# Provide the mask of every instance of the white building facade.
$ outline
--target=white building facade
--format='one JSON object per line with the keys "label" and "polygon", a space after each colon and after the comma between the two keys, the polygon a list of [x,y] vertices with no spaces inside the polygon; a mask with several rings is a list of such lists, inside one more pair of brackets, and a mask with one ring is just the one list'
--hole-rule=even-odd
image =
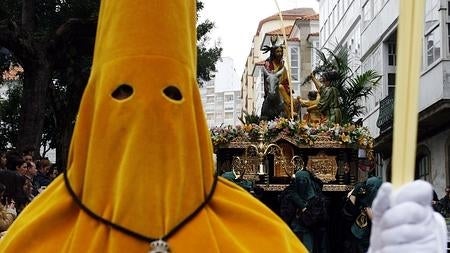
{"label": "white building facade", "polygon": [[[354,57],[355,69],[363,71],[373,69],[382,75],[381,83],[372,96],[363,102],[366,107],[363,124],[368,127],[375,139],[375,149],[378,153],[378,164],[377,173],[386,179],[390,180],[391,169],[390,164],[392,149],[392,129],[396,66],[396,48],[402,45],[397,45],[396,36],[398,24],[399,6],[399,0],[320,0],[320,46],[334,49],[341,46],[347,47]],[[422,69],[420,77],[420,82],[418,143],[416,158],[416,178],[421,178],[433,184],[437,193],[441,197],[445,188],[450,182],[449,164],[450,160],[450,53],[449,49],[450,37],[450,1],[436,0],[426,0],[422,56]]]}
{"label": "white building facade", "polygon": [[240,124],[240,120],[242,107],[241,102],[241,91],[239,79],[234,68],[233,60],[228,57],[224,57],[217,62],[216,67],[217,71],[213,79],[207,82],[200,88],[200,92],[207,122],[209,128],[222,125],[230,125],[235,126]]}

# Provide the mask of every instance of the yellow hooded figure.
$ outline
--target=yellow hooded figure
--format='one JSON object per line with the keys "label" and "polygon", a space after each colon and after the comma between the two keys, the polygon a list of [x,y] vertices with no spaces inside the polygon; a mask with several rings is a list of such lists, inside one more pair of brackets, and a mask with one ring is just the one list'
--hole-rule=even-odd
{"label": "yellow hooded figure", "polygon": [[275,214],[245,191],[227,180],[215,177],[212,155],[212,146],[196,82],[196,5],[194,0],[103,0],[101,4],[91,76],[82,99],[71,144],[67,173],[57,179],[23,211],[0,242],[0,252],[164,252],[306,252],[305,248],[284,223]]}

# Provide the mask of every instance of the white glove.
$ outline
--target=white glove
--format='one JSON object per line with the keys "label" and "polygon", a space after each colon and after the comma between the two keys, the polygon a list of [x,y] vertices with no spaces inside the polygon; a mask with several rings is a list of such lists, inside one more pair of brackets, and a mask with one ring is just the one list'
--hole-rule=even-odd
{"label": "white glove", "polygon": [[381,186],[373,203],[372,207],[373,213],[372,228],[370,242],[369,253],[395,253],[399,252],[418,253],[445,253],[447,246],[447,230],[444,218],[439,214],[433,211],[431,204],[432,198],[432,188],[429,183],[421,180],[418,180],[401,187],[398,191],[393,192],[391,183],[385,183]]}

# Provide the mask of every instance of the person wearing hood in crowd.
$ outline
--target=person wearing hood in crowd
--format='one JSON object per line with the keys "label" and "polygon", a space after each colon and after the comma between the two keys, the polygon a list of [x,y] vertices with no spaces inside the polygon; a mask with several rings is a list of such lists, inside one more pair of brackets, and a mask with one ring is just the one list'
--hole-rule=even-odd
{"label": "person wearing hood in crowd", "polygon": [[350,221],[350,232],[346,231],[343,233],[350,235],[349,242],[354,244],[354,249],[358,252],[367,252],[369,245],[371,227],[372,211],[371,207],[378,190],[383,182],[379,177],[371,176],[366,181],[356,184],[353,190],[349,192],[346,202],[345,201],[343,212],[346,219]]}
{"label": "person wearing hood in crowd", "polygon": [[238,185],[244,189],[252,193],[254,186],[252,181],[242,178],[241,175],[237,175],[235,171],[233,170],[225,172],[221,175],[221,176]]}
{"label": "person wearing hood in crowd", "polygon": [[[303,168],[298,170],[294,175],[293,186],[293,190],[290,192],[292,201],[297,208],[297,217],[291,223],[291,228],[308,250],[310,252],[317,252],[324,253],[328,252],[327,237],[327,233],[325,225],[323,222],[315,222],[318,216],[322,215],[322,210],[318,210],[309,205],[311,203],[320,196],[322,196],[322,191],[321,191],[323,183],[309,171]],[[322,217],[324,221],[328,217]]]}

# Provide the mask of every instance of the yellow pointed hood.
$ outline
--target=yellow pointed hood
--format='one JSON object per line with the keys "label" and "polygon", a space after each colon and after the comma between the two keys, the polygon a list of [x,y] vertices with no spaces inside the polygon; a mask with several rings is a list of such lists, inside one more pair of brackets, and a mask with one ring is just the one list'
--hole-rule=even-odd
{"label": "yellow pointed hood", "polygon": [[[95,52],[91,76],[82,101],[74,133],[69,160],[69,179],[84,203],[98,214],[109,214],[114,221],[130,229],[156,237],[160,236],[191,212],[202,202],[211,187],[213,176],[212,147],[199,96],[196,78],[196,60],[195,6],[189,1],[154,1],[142,0],[130,2],[124,0],[102,1],[99,19]],[[114,99],[113,92],[123,84],[132,88],[132,95],[125,99]],[[162,217],[155,222],[129,221],[129,215]],[[169,98],[172,90],[178,90],[181,96],[180,100]]]}
{"label": "yellow pointed hood", "polygon": [[[211,142],[203,112],[196,81],[196,59],[195,0],[138,0],[134,1],[118,0],[103,0],[101,4],[92,71],[90,79],[83,96],[69,152],[68,179],[76,195],[89,210],[104,219],[146,237],[157,238],[164,236],[203,203],[206,196],[211,191],[214,179]],[[241,188],[220,178],[212,199],[198,214],[167,240],[172,252],[307,252],[289,228],[271,211]],[[79,207],[69,194],[63,179],[59,177],[24,210],[0,242],[0,252],[125,252],[148,252],[149,242],[122,232],[94,218]],[[260,240],[269,236],[270,240]]]}

